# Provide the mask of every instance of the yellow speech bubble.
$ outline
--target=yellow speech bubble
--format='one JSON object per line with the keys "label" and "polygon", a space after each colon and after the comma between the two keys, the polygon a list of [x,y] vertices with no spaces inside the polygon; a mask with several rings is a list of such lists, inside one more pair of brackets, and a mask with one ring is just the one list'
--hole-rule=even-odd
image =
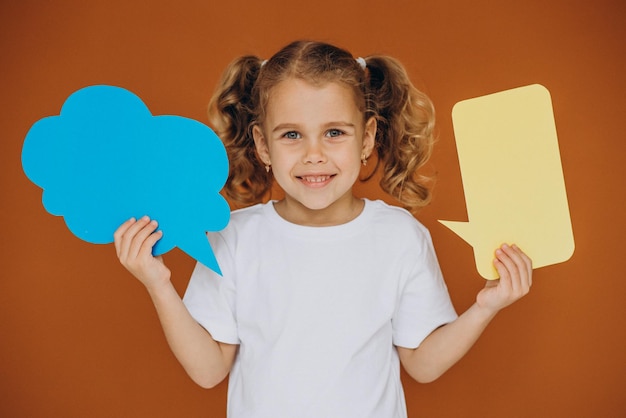
{"label": "yellow speech bubble", "polygon": [[574,241],[561,163],[550,94],[545,87],[535,84],[462,101],[456,103],[452,111],[453,123],[469,222],[439,221],[457,234],[473,247],[476,265],[480,275],[487,279],[497,279],[498,275],[493,265],[494,250],[503,243],[515,243],[531,257],[535,268],[566,261],[573,255]]}

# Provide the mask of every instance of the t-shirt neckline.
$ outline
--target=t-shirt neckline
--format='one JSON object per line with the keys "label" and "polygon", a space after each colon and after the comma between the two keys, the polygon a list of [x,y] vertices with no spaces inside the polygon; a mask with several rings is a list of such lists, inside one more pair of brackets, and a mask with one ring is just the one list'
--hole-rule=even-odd
{"label": "t-shirt neckline", "polygon": [[361,231],[368,223],[368,219],[371,218],[374,207],[372,200],[363,198],[364,206],[360,214],[353,219],[343,224],[328,226],[309,226],[293,223],[285,219],[279,215],[274,206],[277,201],[273,200],[268,202],[264,205],[264,215],[277,228],[286,233],[307,238],[319,238],[350,235]]}

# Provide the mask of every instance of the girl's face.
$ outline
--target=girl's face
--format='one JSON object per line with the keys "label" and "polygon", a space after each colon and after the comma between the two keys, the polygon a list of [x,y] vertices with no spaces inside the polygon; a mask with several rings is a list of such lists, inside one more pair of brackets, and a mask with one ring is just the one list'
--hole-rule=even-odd
{"label": "girl's face", "polygon": [[358,109],[351,89],[340,83],[330,82],[317,86],[300,79],[291,78],[280,83],[271,90],[264,123],[254,127],[253,133],[258,153],[264,164],[271,164],[274,177],[285,193],[285,200],[276,204],[277,211],[286,219],[295,223],[313,225],[332,225],[346,222],[356,216],[362,207],[362,202],[352,195],[352,187],[359,176],[362,157],[369,157],[373,149],[376,126],[374,117],[364,122],[362,112]]}

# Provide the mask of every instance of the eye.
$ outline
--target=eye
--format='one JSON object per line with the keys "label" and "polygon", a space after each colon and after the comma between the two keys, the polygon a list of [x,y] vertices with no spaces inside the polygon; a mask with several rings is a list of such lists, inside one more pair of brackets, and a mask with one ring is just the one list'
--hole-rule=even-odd
{"label": "eye", "polygon": [[344,132],[338,129],[329,129],[326,135],[329,137],[338,137],[344,134]]}
{"label": "eye", "polygon": [[290,131],[283,134],[283,138],[295,140],[296,139],[300,139],[301,137],[299,133],[295,131]]}

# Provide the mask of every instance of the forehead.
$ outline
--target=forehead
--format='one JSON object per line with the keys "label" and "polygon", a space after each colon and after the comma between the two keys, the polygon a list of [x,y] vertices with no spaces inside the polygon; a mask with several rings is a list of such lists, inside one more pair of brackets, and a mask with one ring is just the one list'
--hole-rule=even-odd
{"label": "forehead", "polygon": [[343,83],[333,81],[317,84],[298,78],[289,78],[280,82],[269,91],[268,102],[266,108],[266,121],[280,123],[287,120],[295,122],[300,119],[305,119],[310,121],[341,118],[363,118],[362,113],[357,105],[353,89]]}

